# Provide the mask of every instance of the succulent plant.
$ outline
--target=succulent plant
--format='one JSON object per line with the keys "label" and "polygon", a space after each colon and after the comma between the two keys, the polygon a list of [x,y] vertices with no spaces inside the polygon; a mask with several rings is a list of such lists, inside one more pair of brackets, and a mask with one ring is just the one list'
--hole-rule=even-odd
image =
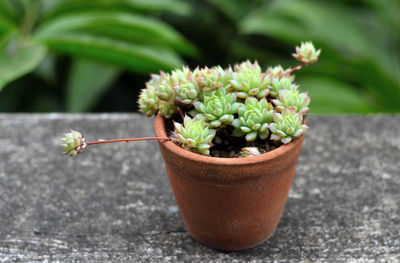
{"label": "succulent plant", "polygon": [[232,78],[232,70],[233,69],[229,68],[225,70],[221,67],[220,66],[216,66],[211,68],[206,67],[202,69],[197,69],[193,72],[196,77],[197,81],[202,89],[203,91],[208,92],[206,91],[216,90],[220,88],[224,88],[228,89],[231,85],[230,81]]}
{"label": "succulent plant", "polygon": [[158,107],[159,101],[158,97],[155,92],[154,87],[150,85],[147,85],[147,88],[142,90],[139,96],[138,102],[139,106],[139,110],[143,113],[148,117],[150,117],[154,115],[158,112]]}
{"label": "succulent plant", "polygon": [[169,74],[163,74],[165,75],[161,76],[160,82],[155,86],[155,91],[159,99],[165,101],[171,101],[169,102],[175,101],[175,91],[171,82],[171,78]]}
{"label": "succulent plant", "polygon": [[307,92],[300,93],[297,89],[288,89],[280,90],[277,99],[270,100],[276,105],[275,109],[281,112],[285,109],[294,110],[292,111],[298,112],[304,115],[308,113],[309,109],[308,106],[310,102],[310,97],[309,97]]}
{"label": "succulent plant", "polygon": [[281,65],[277,65],[279,66],[269,67],[268,67],[266,72],[268,77],[271,79],[271,80],[276,78],[279,79],[287,75],[287,70],[284,70]]}
{"label": "succulent plant", "polygon": [[242,148],[238,156],[240,158],[248,157],[252,156],[256,156],[261,154],[258,148],[256,147],[246,147]]}
{"label": "succulent plant", "polygon": [[270,89],[270,94],[272,98],[276,98],[279,94],[280,89],[281,90],[290,89],[297,89],[297,85],[293,83],[293,79],[290,77],[283,77],[281,78],[274,78],[271,83],[269,87]]}
{"label": "succulent plant", "polygon": [[237,111],[240,104],[236,102],[236,96],[232,93],[228,93],[225,88],[220,88],[219,90],[206,92],[204,94],[203,102],[198,101],[194,104],[195,110],[195,118],[204,120],[207,126],[215,128],[226,125],[227,124],[231,124],[234,118],[234,115]]}
{"label": "succulent plant", "polygon": [[170,118],[177,112],[177,108],[175,104],[172,102],[168,101],[160,100],[158,105],[159,113],[166,118]]}
{"label": "succulent plant", "polygon": [[177,101],[187,105],[191,103],[198,98],[200,91],[199,85],[195,79],[194,75],[188,67],[182,67],[184,68],[172,71],[171,75],[171,79],[170,81],[175,92]]}
{"label": "succulent plant", "polygon": [[167,74],[162,71],[160,71],[160,74],[151,74],[150,77],[150,81],[149,79],[146,83],[146,87],[150,86],[154,88],[155,88],[166,75]]}
{"label": "succulent plant", "polygon": [[163,116],[167,118],[171,118],[173,114],[177,113],[177,108],[175,104],[176,98],[176,94],[172,84],[172,79],[170,74],[162,72],[160,72],[160,75],[154,74],[151,75],[151,79],[146,83],[146,88],[141,93],[138,100],[139,106],[140,111],[144,113],[149,117],[154,115],[158,112]]}
{"label": "succulent plant", "polygon": [[238,65],[235,65],[234,70],[232,74],[232,79],[230,82],[233,88],[236,92],[237,98],[245,98],[249,96],[252,96],[260,99],[267,96],[269,94],[269,90],[268,86],[270,83],[270,79],[268,78],[266,73],[262,73],[260,67],[257,62],[251,63],[249,60]]}
{"label": "succulent plant", "polygon": [[[168,73],[152,74],[150,79],[146,84],[146,89],[142,90],[139,96],[138,103],[140,111],[149,117],[158,114],[168,119],[174,118],[175,130],[171,138],[153,137],[110,140],[102,140],[90,142],[86,142],[80,133],[72,130],[62,140],[62,145],[67,155],[74,156],[81,152],[87,146],[103,143],[137,141],[146,140],[173,141],[180,144],[183,148],[205,155],[209,155],[216,129],[222,128],[213,142],[219,146],[211,153],[215,156],[234,157],[244,157],[257,155],[261,152],[272,150],[279,147],[280,143],[271,144],[271,140],[278,141],[287,144],[295,138],[303,135],[308,128],[303,122],[303,118],[309,111],[310,98],[307,92],[301,93],[298,87],[294,82],[295,77],[292,73],[318,60],[321,50],[316,50],[311,42],[303,42],[292,56],[303,63],[286,69],[281,66],[268,67],[264,73],[257,62],[246,61],[225,69],[219,66],[198,68],[192,71],[186,66]],[[242,137],[247,141],[240,153],[231,136],[232,129],[229,125],[234,127],[232,135]],[[193,118],[183,115],[188,112]],[[180,123],[175,121],[182,119]]]}
{"label": "succulent plant", "polygon": [[245,105],[242,105],[238,110],[239,118],[234,120],[232,124],[235,128],[233,135],[237,136],[241,136],[245,135],[246,140],[250,142],[256,140],[258,136],[261,139],[266,139],[269,134],[268,128],[273,119],[273,106],[265,99],[261,99],[259,102],[256,98],[248,97],[245,102]]}
{"label": "succulent plant", "polygon": [[85,140],[81,133],[77,131],[72,130],[68,133],[64,134],[64,136],[61,140],[61,145],[65,151],[65,155],[70,156],[75,156],[83,151],[83,150],[86,146]]}
{"label": "succulent plant", "polygon": [[212,139],[214,138],[216,132],[214,129],[210,129],[206,126],[203,120],[192,119],[186,115],[184,119],[183,125],[174,121],[175,131],[175,135],[184,148],[190,150],[194,150],[201,154],[205,155],[209,155],[209,149],[211,146]]}
{"label": "succulent plant", "polygon": [[310,64],[317,62],[320,54],[321,50],[316,50],[312,42],[302,42],[300,46],[301,47],[296,46],[296,53],[292,54],[293,57],[299,61],[307,65]]}
{"label": "succulent plant", "polygon": [[274,112],[273,117],[274,122],[269,125],[269,129],[271,132],[271,140],[280,141],[285,144],[291,142],[293,138],[299,137],[304,134],[308,130],[308,126],[302,123],[303,119],[303,115],[301,113],[297,113],[293,111],[288,109],[283,109],[282,113]]}

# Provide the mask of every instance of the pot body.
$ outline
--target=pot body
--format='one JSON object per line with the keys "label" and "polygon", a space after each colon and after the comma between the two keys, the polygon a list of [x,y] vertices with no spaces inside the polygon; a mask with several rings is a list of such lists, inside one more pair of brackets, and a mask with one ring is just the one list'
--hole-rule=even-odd
{"label": "pot body", "polygon": [[[210,247],[226,250],[242,250],[257,246],[272,236],[280,220],[295,172],[297,160],[300,153],[304,136],[280,147],[272,151],[255,157],[239,158],[220,158],[204,156],[185,150],[169,141],[159,141],[159,147],[163,157],[171,186],[184,223],[190,234],[200,242]],[[157,115],[155,122],[155,132],[158,137],[167,137],[164,119]]]}

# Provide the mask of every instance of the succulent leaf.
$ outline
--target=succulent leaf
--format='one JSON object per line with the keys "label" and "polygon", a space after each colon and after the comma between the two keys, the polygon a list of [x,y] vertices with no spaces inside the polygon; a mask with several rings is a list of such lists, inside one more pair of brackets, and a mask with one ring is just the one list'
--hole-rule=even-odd
{"label": "succulent leaf", "polygon": [[182,67],[184,68],[172,71],[171,75],[171,79],[170,81],[175,92],[176,96],[176,100],[184,104],[190,104],[197,99],[200,93],[200,89],[198,84],[193,74],[188,67]]}
{"label": "succulent leaf", "polygon": [[160,100],[158,105],[159,113],[166,118],[171,118],[177,111],[177,109],[174,103],[172,102],[161,100]]}
{"label": "succulent leaf", "polygon": [[152,116],[159,112],[163,116],[167,118],[171,118],[177,111],[175,104],[175,90],[173,89],[171,76],[168,73],[160,72],[160,75],[154,74],[151,75],[151,79],[146,83],[146,89],[142,91],[139,97],[138,101],[140,110],[148,116]]}
{"label": "succulent leaf", "polygon": [[196,112],[195,119],[201,119],[206,120],[206,125],[215,128],[229,124],[231,124],[234,118],[234,114],[236,113],[238,108],[239,108],[240,104],[236,102],[236,98],[235,94],[228,92],[225,87],[220,89],[206,92],[204,94],[203,102],[199,101],[194,104]]}
{"label": "succulent leaf", "polygon": [[175,91],[171,82],[171,79],[169,74],[165,74],[165,77],[160,80],[159,84],[155,86],[155,91],[159,99],[165,101],[174,101],[175,99]]}
{"label": "succulent leaf", "polygon": [[161,80],[164,76],[167,73],[165,73],[161,71],[160,74],[151,74],[150,77],[150,81],[149,79],[146,83],[146,87],[149,86],[153,87],[154,89],[158,84],[159,86],[159,84]]}
{"label": "succulent leaf", "polygon": [[156,114],[158,110],[159,99],[155,92],[154,87],[150,85],[147,85],[147,88],[142,90],[139,96],[138,102],[139,106],[139,110],[143,113],[148,117],[150,117]]}
{"label": "succulent leaf", "polygon": [[68,133],[64,134],[64,136],[61,140],[61,145],[65,151],[66,156],[75,156],[83,151],[83,150],[86,146],[85,140],[81,133],[77,131],[72,130]]}
{"label": "succulent leaf", "polygon": [[268,85],[270,84],[270,79],[268,78],[266,73],[262,73],[260,67],[257,62],[251,63],[249,60],[238,65],[235,65],[234,70],[232,74],[232,79],[230,82],[233,88],[236,92],[237,98],[245,98],[249,96],[255,97],[259,99],[266,97],[269,93]]}
{"label": "succulent leaf", "polygon": [[216,131],[208,128],[203,120],[192,119],[187,116],[185,116],[183,125],[176,122],[174,122],[175,130],[175,134],[177,138],[185,149],[192,150],[204,155],[209,155],[209,148],[210,148]]}
{"label": "succulent leaf", "polygon": [[273,120],[273,108],[271,104],[265,99],[258,100],[252,97],[248,97],[246,100],[244,105],[242,104],[238,111],[239,118],[234,120],[232,124],[235,128],[233,135],[236,136],[242,136],[246,134],[246,141],[254,141],[258,137],[262,139],[266,139],[269,135],[269,131],[267,128]]}
{"label": "succulent leaf", "polygon": [[261,154],[258,148],[256,147],[246,147],[242,148],[238,156],[240,158],[248,157],[252,156],[256,156]]}
{"label": "succulent leaf", "polygon": [[315,48],[312,42],[302,42],[300,46],[301,47],[296,46],[296,53],[292,54],[293,57],[299,61],[307,65],[314,63],[318,61],[318,58],[321,52],[321,49],[317,50]]}
{"label": "succulent leaf", "polygon": [[298,112],[304,115],[308,113],[309,109],[308,106],[310,102],[310,98],[306,92],[302,93],[301,93],[296,89],[283,89],[285,90],[280,90],[277,99],[273,99],[272,102],[276,105],[276,109],[281,112],[285,109],[290,109],[296,112]]}
{"label": "succulent leaf", "polygon": [[233,69],[229,68],[225,70],[221,67],[219,66],[218,66],[210,68],[206,67],[202,69],[196,69],[193,74],[197,80],[197,82],[202,89],[202,90],[206,92],[214,90],[218,90],[220,88],[224,88],[228,89],[231,85],[230,80],[231,82],[232,76],[232,70]]}
{"label": "succulent leaf", "polygon": [[302,124],[303,120],[303,114],[295,112],[291,110],[285,109],[281,112],[283,113],[274,112],[273,117],[274,123],[269,124],[269,128],[271,132],[271,140],[280,141],[285,144],[289,143],[294,138],[299,137],[305,133],[308,129],[308,125]]}
{"label": "succulent leaf", "polygon": [[[287,76],[287,70],[283,69],[281,65],[277,65],[279,66],[269,67],[268,67],[266,72],[268,77],[272,80],[273,79],[281,79],[283,77]],[[292,78],[294,78],[293,76]]]}
{"label": "succulent leaf", "polygon": [[271,97],[276,98],[278,95],[280,90],[289,89],[297,89],[297,85],[293,83],[293,78],[291,77],[283,77],[281,78],[273,78],[269,87],[270,89],[270,93]]}

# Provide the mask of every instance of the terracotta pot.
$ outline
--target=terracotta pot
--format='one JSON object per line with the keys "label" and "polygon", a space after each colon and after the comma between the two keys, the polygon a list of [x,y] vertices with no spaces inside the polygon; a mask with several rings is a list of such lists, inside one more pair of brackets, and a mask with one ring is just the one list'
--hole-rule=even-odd
{"label": "terracotta pot", "polygon": [[[207,246],[225,250],[241,250],[254,247],[262,243],[272,236],[281,217],[295,171],[297,160],[300,153],[304,136],[295,140],[272,151],[255,157],[239,158],[221,158],[205,156],[187,151],[170,141],[159,142],[159,147],[163,157],[171,186],[181,215],[189,233],[196,239]],[[161,116],[157,116],[154,123],[155,134],[159,137],[167,137],[164,120]]]}

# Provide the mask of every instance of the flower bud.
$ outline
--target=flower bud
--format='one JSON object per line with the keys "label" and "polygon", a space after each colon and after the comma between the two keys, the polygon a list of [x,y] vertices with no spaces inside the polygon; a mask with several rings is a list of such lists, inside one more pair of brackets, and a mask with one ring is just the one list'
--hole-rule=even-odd
{"label": "flower bud", "polygon": [[85,140],[81,133],[77,131],[72,130],[68,133],[64,134],[64,137],[60,139],[62,143],[61,145],[65,151],[66,156],[75,156],[83,151],[83,150],[86,146]]}
{"label": "flower bud", "polygon": [[315,48],[312,43],[313,42],[302,42],[300,47],[296,46],[296,53],[292,54],[293,57],[299,61],[307,65],[314,63],[318,61],[318,58],[321,52],[321,49],[317,50]]}

